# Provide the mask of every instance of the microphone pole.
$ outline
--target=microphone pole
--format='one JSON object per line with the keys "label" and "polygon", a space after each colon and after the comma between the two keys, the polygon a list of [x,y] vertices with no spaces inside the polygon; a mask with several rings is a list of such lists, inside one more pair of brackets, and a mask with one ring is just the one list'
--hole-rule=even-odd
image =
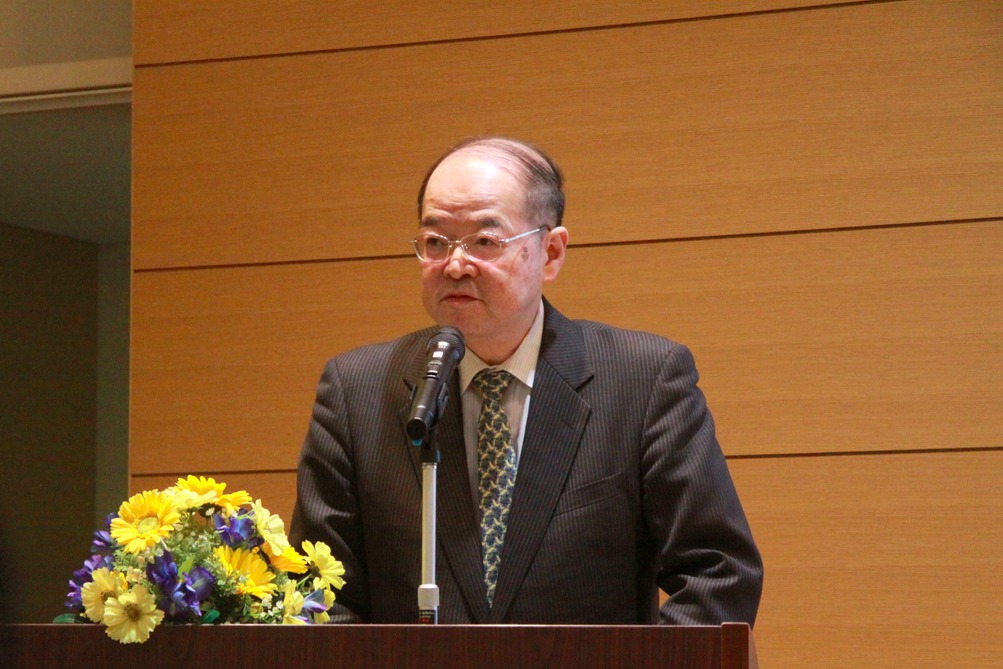
{"label": "microphone pole", "polygon": [[412,444],[421,449],[422,475],[422,522],[421,575],[422,581],[417,590],[419,624],[438,624],[439,590],[435,580],[437,469],[441,456],[433,438],[435,428],[448,400],[449,379],[465,352],[462,334],[454,328],[443,327],[430,338],[427,345],[428,360],[425,374],[413,391],[410,418],[406,424],[405,431]]}
{"label": "microphone pole", "polygon": [[421,566],[422,581],[417,590],[417,596],[419,612],[417,623],[422,624],[438,624],[439,602],[439,589],[435,579],[436,565],[435,555],[436,533],[437,467],[440,455],[437,449],[430,446],[431,438],[421,446],[422,454],[422,533]]}

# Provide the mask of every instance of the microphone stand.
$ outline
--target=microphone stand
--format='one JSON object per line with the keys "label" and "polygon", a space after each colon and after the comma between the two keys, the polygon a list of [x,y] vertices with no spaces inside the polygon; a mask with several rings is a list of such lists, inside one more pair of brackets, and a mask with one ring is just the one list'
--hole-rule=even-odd
{"label": "microphone stand", "polygon": [[417,591],[419,613],[417,623],[422,624],[438,624],[439,600],[439,589],[435,581],[436,522],[437,468],[440,458],[439,449],[433,445],[434,429],[421,442],[413,443],[421,449],[422,475],[422,523],[421,572],[422,582]]}
{"label": "microphone stand", "polygon": [[413,446],[420,448],[422,468],[422,512],[421,583],[418,588],[418,624],[438,624],[439,589],[435,582],[436,524],[436,479],[440,453],[434,442],[434,433],[440,416],[445,409],[449,394],[449,380],[465,352],[462,333],[453,327],[443,327],[430,338],[427,345],[426,371],[422,381],[411,389],[409,418],[405,424],[405,432]]}

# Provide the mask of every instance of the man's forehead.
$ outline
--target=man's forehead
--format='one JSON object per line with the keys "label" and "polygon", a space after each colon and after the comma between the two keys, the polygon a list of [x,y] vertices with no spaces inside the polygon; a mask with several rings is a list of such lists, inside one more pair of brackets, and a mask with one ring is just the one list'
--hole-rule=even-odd
{"label": "man's forehead", "polygon": [[431,175],[433,179],[436,174],[449,169],[463,169],[462,165],[469,169],[482,169],[488,166],[500,169],[516,179],[520,185],[525,183],[525,170],[518,160],[508,153],[496,147],[488,145],[473,145],[459,149],[442,160]]}

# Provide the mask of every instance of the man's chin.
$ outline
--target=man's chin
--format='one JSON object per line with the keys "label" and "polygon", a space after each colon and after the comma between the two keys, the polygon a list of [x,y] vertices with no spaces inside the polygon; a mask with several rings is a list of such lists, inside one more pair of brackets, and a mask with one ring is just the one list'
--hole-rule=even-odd
{"label": "man's chin", "polygon": [[483,330],[483,319],[467,314],[457,313],[453,310],[440,310],[434,319],[439,327],[451,327],[460,331],[466,339],[477,336],[480,331]]}

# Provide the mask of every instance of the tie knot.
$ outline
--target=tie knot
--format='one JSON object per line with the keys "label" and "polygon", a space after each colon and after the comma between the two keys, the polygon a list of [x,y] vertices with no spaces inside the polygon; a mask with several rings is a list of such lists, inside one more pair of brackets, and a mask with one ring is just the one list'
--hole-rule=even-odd
{"label": "tie knot", "polygon": [[500,369],[492,369],[486,368],[477,373],[473,379],[473,383],[484,401],[500,401],[502,396],[512,380],[513,376],[510,372]]}

